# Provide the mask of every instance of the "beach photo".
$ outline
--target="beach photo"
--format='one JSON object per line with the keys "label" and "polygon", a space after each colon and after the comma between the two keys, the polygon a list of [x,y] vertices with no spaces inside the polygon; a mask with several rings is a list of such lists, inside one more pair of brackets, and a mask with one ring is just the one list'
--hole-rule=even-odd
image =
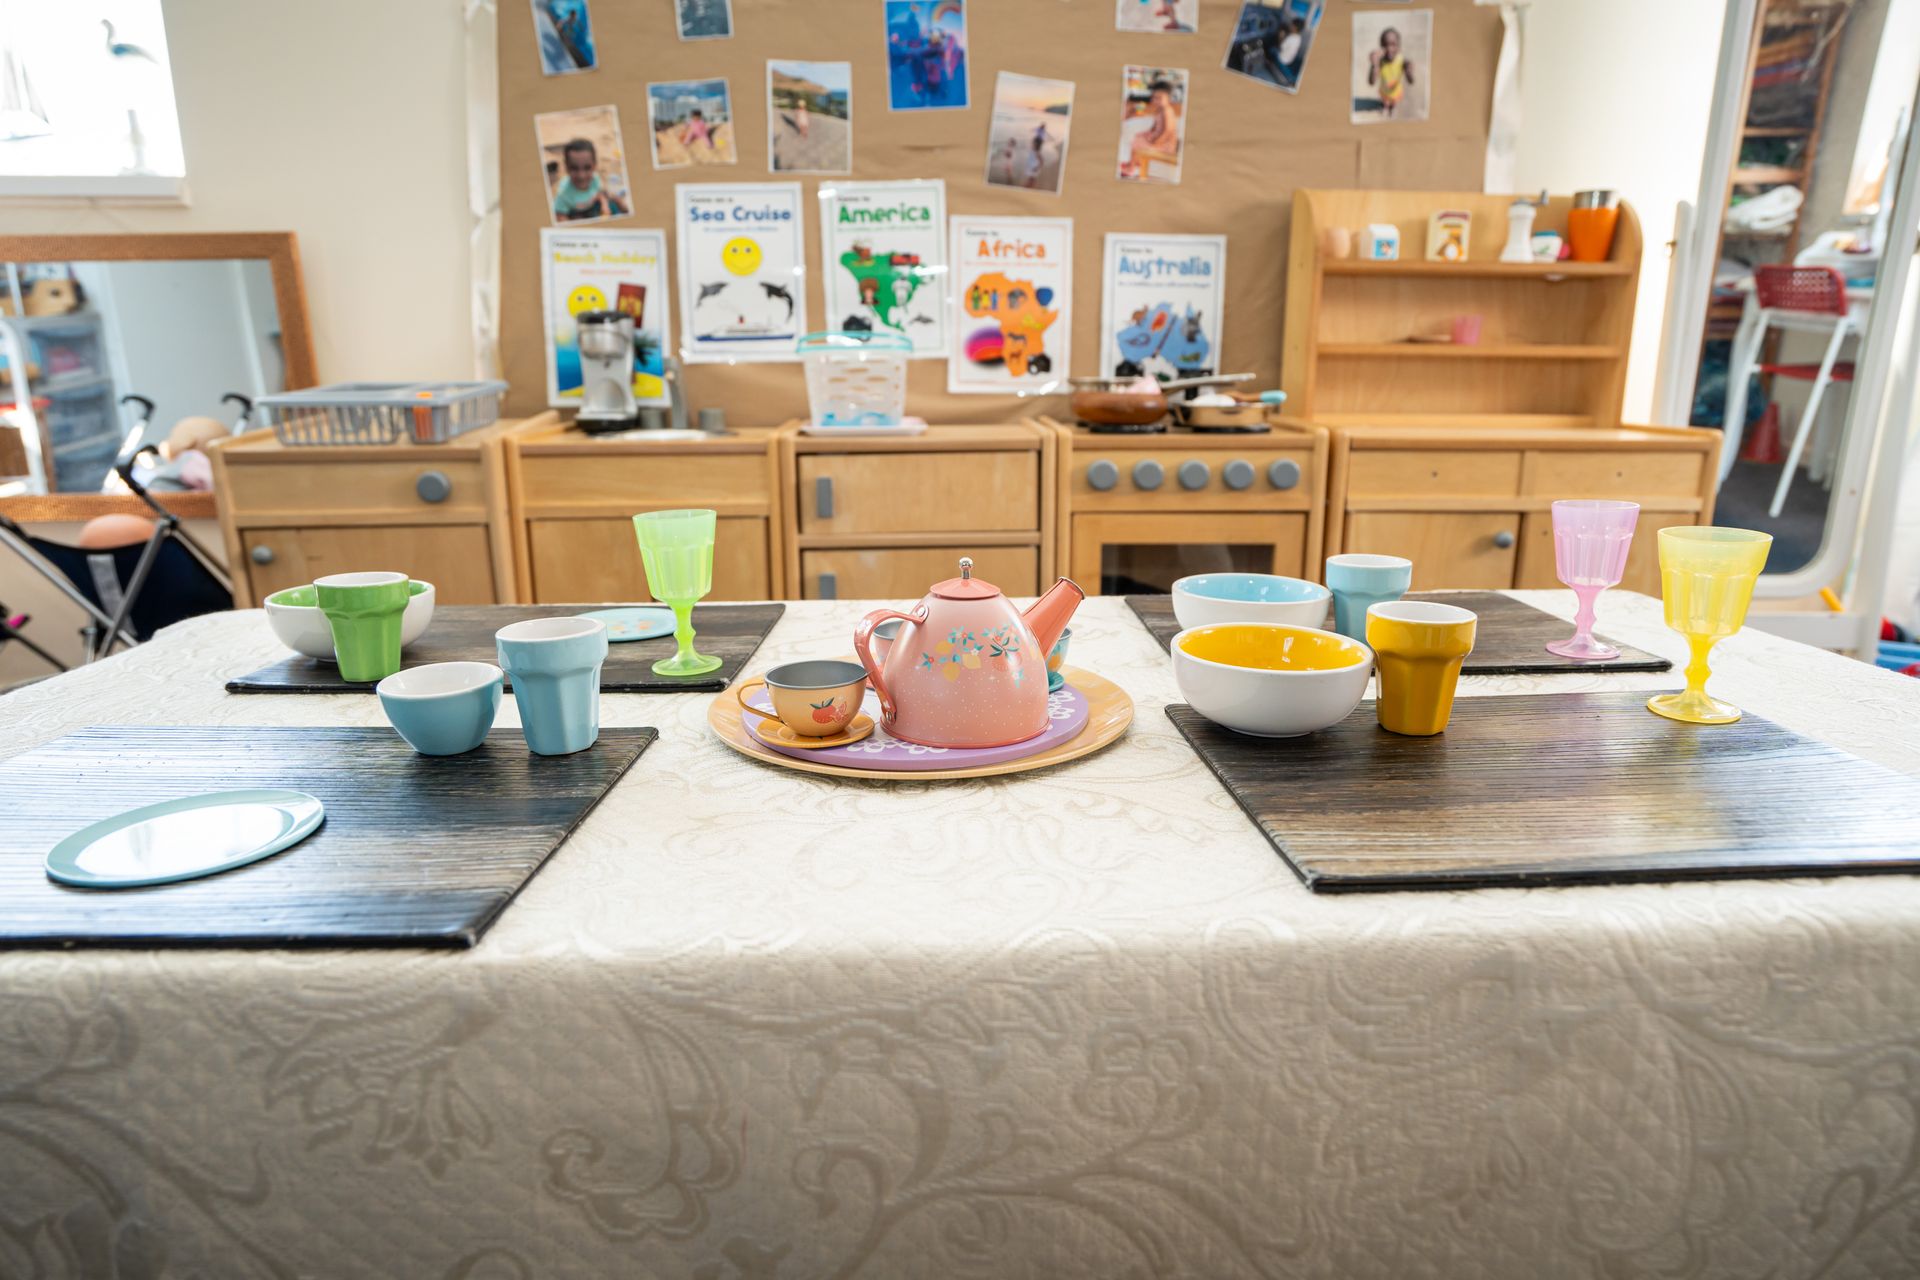
{"label": "beach photo", "polygon": [[692,166],[732,165],[737,162],[728,84],[725,79],[649,83],[648,94],[653,163],[655,169],[671,169]]}
{"label": "beach photo", "polygon": [[1119,180],[1146,183],[1177,184],[1181,177],[1186,119],[1188,72],[1183,69],[1127,65],[1123,70],[1121,120],[1117,175]]}
{"label": "beach photo", "polygon": [[1116,0],[1116,31],[1164,34],[1192,34],[1198,30],[1199,0]]}
{"label": "beach photo", "polygon": [[609,105],[535,115],[535,126],[551,218],[555,224],[592,221],[628,215],[631,211],[631,191],[616,107]]}
{"label": "beach photo", "polygon": [[587,0],[530,0],[542,72],[548,76],[568,74],[595,69],[597,61]]}
{"label": "beach photo", "polygon": [[997,78],[992,108],[985,178],[989,185],[1030,189],[1057,195],[1062,189],[1075,83],[1001,71]]}
{"label": "beach photo", "polygon": [[966,108],[970,105],[968,70],[968,42],[964,0],[885,0],[884,14],[888,59],[889,109],[895,111]]}
{"label": "beach photo", "polygon": [[680,40],[686,41],[730,38],[733,33],[733,16],[731,10],[731,0],[675,0],[676,21]]}
{"label": "beach photo", "polygon": [[1352,92],[1352,123],[1413,122],[1428,119],[1431,96],[1429,73],[1431,59],[1433,11],[1410,10],[1401,12],[1358,12],[1354,14],[1351,78]]}
{"label": "beach photo", "polygon": [[1297,92],[1323,16],[1325,0],[1247,0],[1242,4],[1223,66],[1229,71],[1289,92]]}
{"label": "beach photo", "polygon": [[780,173],[842,174],[851,172],[851,63],[842,62],[767,61],[767,86],[770,170]]}

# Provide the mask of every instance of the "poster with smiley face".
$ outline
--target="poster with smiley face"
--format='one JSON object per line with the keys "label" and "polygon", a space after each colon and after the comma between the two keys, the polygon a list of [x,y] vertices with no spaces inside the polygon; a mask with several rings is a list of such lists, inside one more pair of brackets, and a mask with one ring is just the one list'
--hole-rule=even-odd
{"label": "poster with smiley face", "polygon": [[666,406],[670,402],[664,375],[664,357],[671,348],[666,236],[663,229],[577,230],[553,227],[541,229],[543,312],[546,340],[547,403],[551,408],[578,407],[583,399],[582,363],[577,340],[577,317],[585,312],[614,310],[632,316],[634,324],[633,394],[640,404]]}
{"label": "poster with smiley face", "polygon": [[802,189],[799,183],[756,183],[752,184],[683,184],[676,188],[677,232],[683,341],[680,356],[687,362],[781,361],[797,359],[796,342],[807,331],[804,280],[805,263]]}

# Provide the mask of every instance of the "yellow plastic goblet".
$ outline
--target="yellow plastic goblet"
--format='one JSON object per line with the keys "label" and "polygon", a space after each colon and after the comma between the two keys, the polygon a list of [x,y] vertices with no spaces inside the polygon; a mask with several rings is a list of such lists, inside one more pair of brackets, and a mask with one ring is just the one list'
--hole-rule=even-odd
{"label": "yellow plastic goblet", "polygon": [[1657,536],[1666,624],[1687,638],[1691,658],[1685,670],[1687,687],[1681,692],[1656,696],[1648,701],[1648,710],[1672,720],[1701,724],[1722,724],[1736,722],[1743,714],[1736,706],[1710,698],[1704,689],[1709,675],[1708,653],[1716,642],[1741,630],[1758,577],[1768,557],[1772,536],[1763,532],[1708,526],[1686,526],[1661,529]]}

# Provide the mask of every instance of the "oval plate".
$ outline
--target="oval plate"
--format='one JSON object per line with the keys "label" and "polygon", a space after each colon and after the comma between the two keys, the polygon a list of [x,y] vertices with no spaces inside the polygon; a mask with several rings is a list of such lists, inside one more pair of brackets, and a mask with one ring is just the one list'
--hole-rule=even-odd
{"label": "oval plate", "polygon": [[578,616],[600,620],[607,626],[607,639],[612,643],[645,640],[673,634],[675,624],[674,616],[670,608],[628,607],[592,611]]}
{"label": "oval plate", "polygon": [[85,888],[130,888],[168,884],[217,874],[276,854],[310,835],[324,820],[324,805],[314,796],[293,790],[259,789],[207,793],[152,804],[97,822],[66,837],[45,856],[46,875],[59,883]]}

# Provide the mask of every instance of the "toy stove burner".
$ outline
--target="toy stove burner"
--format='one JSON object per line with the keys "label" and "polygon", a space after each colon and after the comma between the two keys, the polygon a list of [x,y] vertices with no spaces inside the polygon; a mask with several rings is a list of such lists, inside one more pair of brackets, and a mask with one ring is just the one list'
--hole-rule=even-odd
{"label": "toy stove burner", "polygon": [[1178,432],[1211,435],[1248,435],[1269,433],[1272,429],[1270,425],[1263,423],[1250,423],[1239,425],[1182,425],[1175,428]]}
{"label": "toy stove burner", "polygon": [[1155,422],[1137,424],[1103,423],[1080,423],[1080,428],[1091,434],[1116,435],[1132,435],[1165,433],[1169,430],[1167,422],[1163,419]]}

